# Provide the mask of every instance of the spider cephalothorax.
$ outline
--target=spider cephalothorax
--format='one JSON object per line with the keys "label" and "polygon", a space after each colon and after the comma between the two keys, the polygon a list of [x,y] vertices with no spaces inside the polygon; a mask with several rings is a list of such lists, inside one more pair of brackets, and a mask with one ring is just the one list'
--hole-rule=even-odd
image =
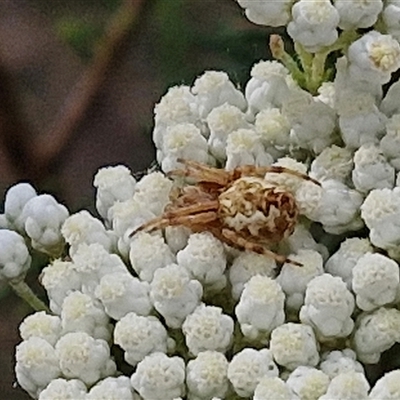
{"label": "spider cephalothorax", "polygon": [[319,183],[306,175],[281,166],[259,167],[248,165],[229,171],[213,168],[196,162],[185,160],[178,160],[185,165],[185,169],[172,171],[167,175],[189,177],[195,180],[196,184],[183,187],[172,199],[162,215],[144,224],[135,230],[132,235],[139,231],[151,231],[169,226],[183,225],[195,232],[209,231],[219,239],[229,245],[242,250],[249,250],[272,257],[279,262],[290,262],[301,266],[298,262],[289,259],[282,255],[276,254],[267,248],[268,244],[277,243],[293,233],[298,218],[298,208],[293,194],[285,188],[273,185],[264,179],[265,174],[269,172],[280,173],[287,173],[303,179],[310,180],[319,185]]}

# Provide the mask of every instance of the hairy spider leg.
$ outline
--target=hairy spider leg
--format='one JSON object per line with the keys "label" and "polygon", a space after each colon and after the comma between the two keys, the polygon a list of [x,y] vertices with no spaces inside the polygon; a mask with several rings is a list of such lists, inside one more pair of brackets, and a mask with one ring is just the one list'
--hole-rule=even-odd
{"label": "hairy spider leg", "polygon": [[221,186],[225,186],[229,183],[230,179],[230,175],[227,171],[220,169],[215,168],[204,165],[195,161],[182,159],[178,158],[178,162],[182,163],[186,168],[173,170],[167,173],[167,176],[175,176],[190,177],[194,179],[199,182],[204,182],[213,183],[217,184]]}
{"label": "hairy spider leg", "polygon": [[285,167],[279,166],[270,166],[258,167],[251,165],[245,165],[235,168],[234,173],[239,173],[239,177],[244,176],[254,176],[264,177],[266,173],[286,173],[297,177],[306,180],[310,181],[319,186],[321,186],[321,183],[305,174]]}
{"label": "hairy spider leg", "polygon": [[269,257],[280,263],[290,263],[298,266],[302,266],[304,265],[296,261],[290,259],[283,255],[279,255],[259,244],[248,240],[236,232],[232,230],[226,228],[222,230],[222,235],[226,242],[228,241],[232,246],[238,248],[242,250],[249,250]]}
{"label": "hairy spider leg", "polygon": [[[207,214],[213,209],[215,215],[218,208],[218,201],[210,201],[206,202],[191,205],[181,208],[171,209],[165,212],[159,217],[153,219],[135,229],[128,237],[131,237],[140,231],[150,232],[158,229],[162,229],[168,226],[173,225],[184,225],[190,227],[187,222],[194,221],[193,223],[202,223],[201,219],[197,220],[190,217]],[[181,220],[179,219],[184,219],[184,223],[176,222]],[[212,220],[216,219],[215,216]]]}

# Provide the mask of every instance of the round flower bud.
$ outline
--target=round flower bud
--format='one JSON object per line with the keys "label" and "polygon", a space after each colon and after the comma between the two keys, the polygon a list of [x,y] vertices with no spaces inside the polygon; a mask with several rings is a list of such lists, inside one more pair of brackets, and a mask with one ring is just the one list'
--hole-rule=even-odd
{"label": "round flower bud", "polygon": [[324,395],[319,398],[319,400],[351,400],[355,399],[360,400],[369,400],[368,393],[370,386],[364,374],[359,372],[348,372],[340,374],[333,378],[328,387],[327,391]]}
{"label": "round flower bud", "polygon": [[159,352],[166,353],[174,348],[175,342],[168,336],[167,331],[162,324],[156,317],[150,316],[147,317],[138,315],[132,312],[123,317],[116,324],[114,332],[114,342],[120,346],[125,352],[124,357],[127,362],[133,366],[136,366],[138,362],[142,361],[146,356],[152,353]]}
{"label": "round flower bud", "polygon": [[31,337],[21,343],[16,348],[16,362],[15,371],[18,383],[25,390],[34,398],[37,398],[40,392],[54,379],[60,376],[61,373],[59,365],[59,361],[55,349],[46,340],[39,337]]}
{"label": "round flower bud", "polygon": [[377,381],[372,389],[371,389],[369,397],[371,399],[376,399],[395,400],[400,398],[400,370],[395,370],[387,373]]}
{"label": "round flower bud", "polygon": [[175,264],[171,264],[166,267],[158,269],[155,273],[153,281],[151,282],[150,297],[156,310],[164,317],[167,325],[174,329],[181,328],[182,324],[187,316],[200,304],[203,291],[201,284],[196,280],[190,278],[188,272],[182,267]]}
{"label": "round flower bud", "polygon": [[89,390],[91,391],[86,395],[86,400],[134,400],[139,397],[135,395],[132,386],[131,386],[129,377],[125,376],[121,376],[117,377],[109,377],[99,382]]}
{"label": "round flower bud", "polygon": [[334,277],[329,274],[324,274],[314,278],[308,283],[306,291],[304,304],[301,308],[300,313],[300,320],[304,323],[311,325],[314,329],[319,340],[327,340],[335,338],[348,336],[352,331],[354,326],[354,322],[351,318],[354,308],[355,302],[352,293],[347,289],[346,285],[340,277]]}
{"label": "round flower bud", "polygon": [[276,362],[280,365],[285,367],[290,370],[293,370],[301,365],[315,367],[319,361],[318,345],[312,328],[308,325],[296,323],[286,323],[272,330],[270,346],[271,351]]}
{"label": "round flower bud", "polygon": [[285,296],[280,285],[274,280],[266,276],[256,275],[249,280],[245,285],[238,304],[235,309],[235,313],[237,317],[242,332],[244,336],[251,340],[256,340],[263,341],[268,340],[270,334],[273,329],[283,323],[285,319],[284,308],[284,304]]}
{"label": "round flower bud", "polygon": [[185,337],[186,344],[190,352],[194,355],[198,355],[200,352],[210,350],[224,352],[230,347],[233,337],[233,333],[234,323],[231,317],[222,313],[222,308],[200,304],[185,320],[182,326],[182,330]]}
{"label": "round flower bud", "polygon": [[99,169],[95,175],[93,185],[97,188],[96,193],[96,208],[103,219],[110,221],[108,213],[109,209],[113,206],[115,202],[128,200],[133,197],[136,183],[135,179],[132,175],[130,170],[126,166],[120,165],[115,166],[110,166]]}
{"label": "round flower bud", "polygon": [[129,312],[134,312],[140,315],[148,315],[153,308],[149,296],[150,286],[147,282],[143,282],[126,272],[121,272],[104,275],[101,279],[99,284],[95,290],[95,296],[100,300],[104,307],[107,314],[115,320],[119,320]]}
{"label": "round flower bud", "polygon": [[9,225],[14,229],[23,235],[25,229],[24,224],[25,220],[22,216],[22,212],[25,205],[28,201],[37,196],[35,189],[28,183],[19,183],[8,189],[5,197],[4,206],[4,210],[5,216]]}
{"label": "round flower bud", "polygon": [[351,372],[359,372],[364,374],[364,369],[361,363],[356,360],[356,353],[351,349],[347,348],[343,350],[335,350],[328,352],[322,354],[319,369],[329,376],[330,380],[331,379],[340,374],[345,374]]}
{"label": "round flower bud", "polygon": [[25,318],[19,327],[20,334],[22,339],[25,340],[29,339],[31,337],[37,337],[41,338],[45,340],[53,346],[54,346],[60,337],[61,333],[61,320],[59,316],[48,315],[44,311],[40,311],[30,315]]}
{"label": "round flower bud", "polygon": [[400,288],[399,283],[399,267],[397,263],[391,259],[378,253],[367,253],[358,260],[353,270],[353,277],[352,286],[353,290],[356,295],[356,300],[358,307],[365,311],[370,311],[383,305],[388,304],[394,301]]}
{"label": "round flower bud", "polygon": [[252,396],[257,385],[264,376],[273,377],[277,377],[279,373],[278,369],[272,358],[271,352],[267,349],[257,350],[250,348],[246,348],[234,355],[229,365],[227,375],[236,393],[242,397],[248,397]]}
{"label": "round flower bud", "polygon": [[187,365],[186,378],[186,382],[188,390],[188,394],[189,398],[210,399],[216,395],[225,399],[229,388],[229,384],[227,376],[228,362],[224,354],[214,351],[206,351],[198,354],[198,355],[194,360],[190,360]]}
{"label": "round flower bud", "polygon": [[84,332],[73,332],[65,335],[58,341],[55,348],[59,361],[60,368],[63,375],[67,378],[78,378],[83,381],[86,385],[92,385],[102,378],[115,374],[116,370],[116,366],[114,362],[110,357],[110,349],[107,343],[101,339],[95,339]]}
{"label": "round flower bud", "polygon": [[2,229],[0,232],[0,280],[17,280],[15,281],[23,280],[31,264],[31,258],[28,249],[22,236],[15,232],[7,229]]}
{"label": "round flower bud", "polygon": [[369,364],[374,364],[379,361],[381,353],[391,348],[396,342],[400,342],[400,311],[394,308],[386,308],[382,307],[370,313],[363,312],[357,319],[356,324],[356,328],[353,335],[352,342],[358,358],[361,362]]}
{"label": "round flower bud", "polygon": [[47,387],[41,392],[38,399],[41,400],[53,400],[57,399],[68,400],[86,400],[87,391],[87,387],[81,380],[75,379],[67,380],[62,378],[58,378],[51,381]]}
{"label": "round flower bud", "polygon": [[157,400],[174,399],[185,394],[185,365],[183,360],[179,357],[169,357],[163,353],[157,352],[145,357],[138,365],[136,371],[131,377],[131,384],[144,400]]}
{"label": "round flower bud", "polygon": [[277,377],[273,377],[265,376],[260,381],[255,390],[253,400],[275,399],[290,400],[301,400],[290,388],[288,384],[281,379]]}
{"label": "round flower bud", "polygon": [[290,388],[300,399],[309,400],[318,400],[327,390],[330,380],[328,376],[323,372],[315,368],[311,367],[303,366],[298,366],[290,375],[286,382]]}

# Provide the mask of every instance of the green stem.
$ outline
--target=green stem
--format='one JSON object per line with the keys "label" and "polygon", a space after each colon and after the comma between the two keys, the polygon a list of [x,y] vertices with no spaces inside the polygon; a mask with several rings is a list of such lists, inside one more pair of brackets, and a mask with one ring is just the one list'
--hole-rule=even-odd
{"label": "green stem", "polygon": [[10,281],[9,284],[16,294],[29,304],[35,311],[45,311],[51,313],[50,309],[40,300],[26,283],[25,281],[20,281],[16,282]]}
{"label": "green stem", "polygon": [[284,49],[284,44],[282,38],[278,35],[274,34],[270,36],[270,41],[269,46],[273,57],[278,60],[281,61],[284,66],[288,69],[292,76],[295,81],[297,81],[300,86],[303,86],[305,82],[304,78],[304,74],[301,70],[296,62]]}

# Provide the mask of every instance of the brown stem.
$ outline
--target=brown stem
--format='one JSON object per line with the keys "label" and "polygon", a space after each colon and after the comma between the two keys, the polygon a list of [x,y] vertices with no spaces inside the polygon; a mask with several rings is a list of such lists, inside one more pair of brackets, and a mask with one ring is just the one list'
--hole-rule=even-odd
{"label": "brown stem", "polygon": [[106,29],[105,33],[98,43],[95,50],[95,54],[91,63],[88,67],[67,98],[54,122],[46,133],[40,136],[34,146],[33,153],[36,159],[36,175],[40,175],[57,156],[62,150],[78,124],[82,119],[95,94],[103,81],[106,72],[118,45],[126,35],[132,26],[145,0],[124,0],[119,8],[111,19]]}

